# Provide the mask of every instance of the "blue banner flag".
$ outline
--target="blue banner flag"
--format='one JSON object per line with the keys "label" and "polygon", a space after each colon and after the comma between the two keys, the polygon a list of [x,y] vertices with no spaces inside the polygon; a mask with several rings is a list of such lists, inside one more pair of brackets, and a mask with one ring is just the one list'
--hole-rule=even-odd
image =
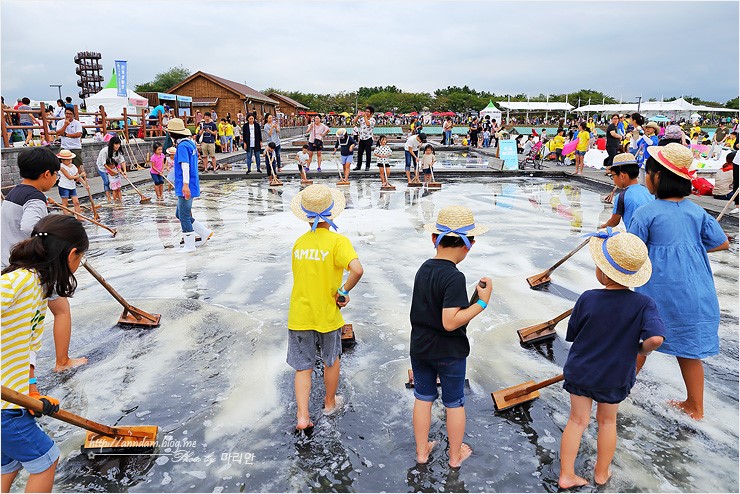
{"label": "blue banner flag", "polygon": [[127,97],[127,61],[123,60],[116,60],[115,65],[117,88],[117,95],[121,97]]}

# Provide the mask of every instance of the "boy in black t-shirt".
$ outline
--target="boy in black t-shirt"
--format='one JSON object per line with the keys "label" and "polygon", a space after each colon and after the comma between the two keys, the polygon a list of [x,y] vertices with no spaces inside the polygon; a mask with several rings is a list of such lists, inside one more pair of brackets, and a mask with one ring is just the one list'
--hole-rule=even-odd
{"label": "boy in black t-shirt", "polygon": [[481,286],[477,285],[479,300],[471,306],[468,302],[465,277],[456,267],[467,255],[475,241],[473,236],[485,233],[489,228],[482,226],[476,226],[470,209],[460,206],[451,206],[440,211],[436,224],[423,225],[425,229],[432,233],[432,241],[437,251],[436,256],[424,262],[415,276],[410,317],[412,329],[410,343],[411,364],[414,375],[414,390],[415,400],[413,418],[417,463],[426,463],[435,442],[429,440],[432,404],[438,397],[436,382],[438,375],[441,383],[443,404],[446,408],[449,445],[449,465],[455,469],[472,454],[472,449],[462,442],[465,430],[464,389],[466,358],[471,351],[466,334],[466,325],[486,308],[492,292],[491,278],[481,278]]}

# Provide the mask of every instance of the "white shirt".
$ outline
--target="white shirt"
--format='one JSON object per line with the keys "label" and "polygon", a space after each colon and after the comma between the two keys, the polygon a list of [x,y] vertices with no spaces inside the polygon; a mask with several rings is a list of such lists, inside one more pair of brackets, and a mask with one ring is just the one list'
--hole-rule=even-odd
{"label": "white shirt", "polygon": [[59,107],[56,107],[53,113],[53,117],[58,118],[63,118],[65,113],[65,106],[60,106],[62,107],[57,106]]}
{"label": "white shirt", "polygon": [[417,137],[415,134],[410,136],[407,140],[405,144],[405,150],[410,151],[414,151],[414,152],[418,151],[421,145]]}
{"label": "white shirt", "polygon": [[[75,138],[69,138],[65,136],[61,136],[61,149],[82,149],[81,137]],[[78,120],[73,120],[67,127],[64,134],[76,134],[82,132],[82,125]],[[65,120],[61,120],[57,122],[57,132],[63,127]]]}
{"label": "white shirt", "polygon": [[[76,184],[75,180],[67,178],[60,170],[59,179],[59,186],[66,189],[76,189]],[[66,170],[69,174],[73,176],[78,174],[78,168],[73,164],[68,166],[61,162],[61,169]]]}
{"label": "white shirt", "polygon": [[255,125],[253,124],[249,124],[249,128],[250,138],[249,147],[254,148],[255,146]]}
{"label": "white shirt", "polygon": [[305,166],[308,162],[309,158],[309,154],[302,151],[301,151],[297,153],[297,158],[299,162],[300,165]]}

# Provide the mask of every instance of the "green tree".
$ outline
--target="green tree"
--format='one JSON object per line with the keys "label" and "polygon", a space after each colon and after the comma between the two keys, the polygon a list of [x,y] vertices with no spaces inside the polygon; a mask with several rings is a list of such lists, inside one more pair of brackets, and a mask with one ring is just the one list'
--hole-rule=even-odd
{"label": "green tree", "polygon": [[739,108],[739,99],[740,98],[736,97],[732,99],[727,101],[724,106],[728,108],[732,108],[737,109]]}
{"label": "green tree", "polygon": [[166,71],[156,74],[153,81],[152,81],[136,85],[133,89],[138,92],[165,92],[170,88],[184,80],[191,74],[190,70],[182,66],[175,67],[172,67]]}

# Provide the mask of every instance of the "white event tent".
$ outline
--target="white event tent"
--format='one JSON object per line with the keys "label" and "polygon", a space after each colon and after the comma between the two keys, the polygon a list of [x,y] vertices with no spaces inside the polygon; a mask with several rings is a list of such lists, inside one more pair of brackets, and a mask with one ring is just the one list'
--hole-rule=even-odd
{"label": "white event tent", "polygon": [[[698,111],[705,112],[713,112],[717,113],[721,112],[738,113],[738,110],[719,107],[711,107],[699,105],[694,105],[683,98],[679,98],[672,101],[651,102],[651,101],[640,103],[639,108],[641,113],[649,118],[655,115],[669,115],[673,121],[682,118],[688,119],[694,113]],[[587,105],[576,108],[573,112],[592,114],[627,113],[634,113],[638,111],[638,103],[619,103],[617,104],[601,104]]]}
{"label": "white event tent", "polygon": [[566,112],[571,111],[574,107],[566,102],[541,102],[531,101],[524,102],[514,101],[499,101],[498,105],[502,108],[506,109],[507,113],[506,117],[506,121],[509,122],[509,113],[511,110],[526,111],[527,113],[530,111],[562,111]]}
{"label": "white event tent", "polygon": [[107,116],[113,118],[122,117],[124,107],[129,115],[133,117],[149,106],[147,98],[139,95],[129,88],[127,88],[127,97],[118,96],[116,83],[115,72],[113,72],[110,80],[106,86],[99,92],[87,98],[85,102],[89,111],[97,111],[98,105],[103,105]]}
{"label": "white event tent", "polygon": [[490,116],[491,121],[495,120],[499,123],[501,123],[502,117],[502,113],[494,104],[490,99],[489,104],[482,110],[480,111],[479,116],[483,120],[486,116]]}

